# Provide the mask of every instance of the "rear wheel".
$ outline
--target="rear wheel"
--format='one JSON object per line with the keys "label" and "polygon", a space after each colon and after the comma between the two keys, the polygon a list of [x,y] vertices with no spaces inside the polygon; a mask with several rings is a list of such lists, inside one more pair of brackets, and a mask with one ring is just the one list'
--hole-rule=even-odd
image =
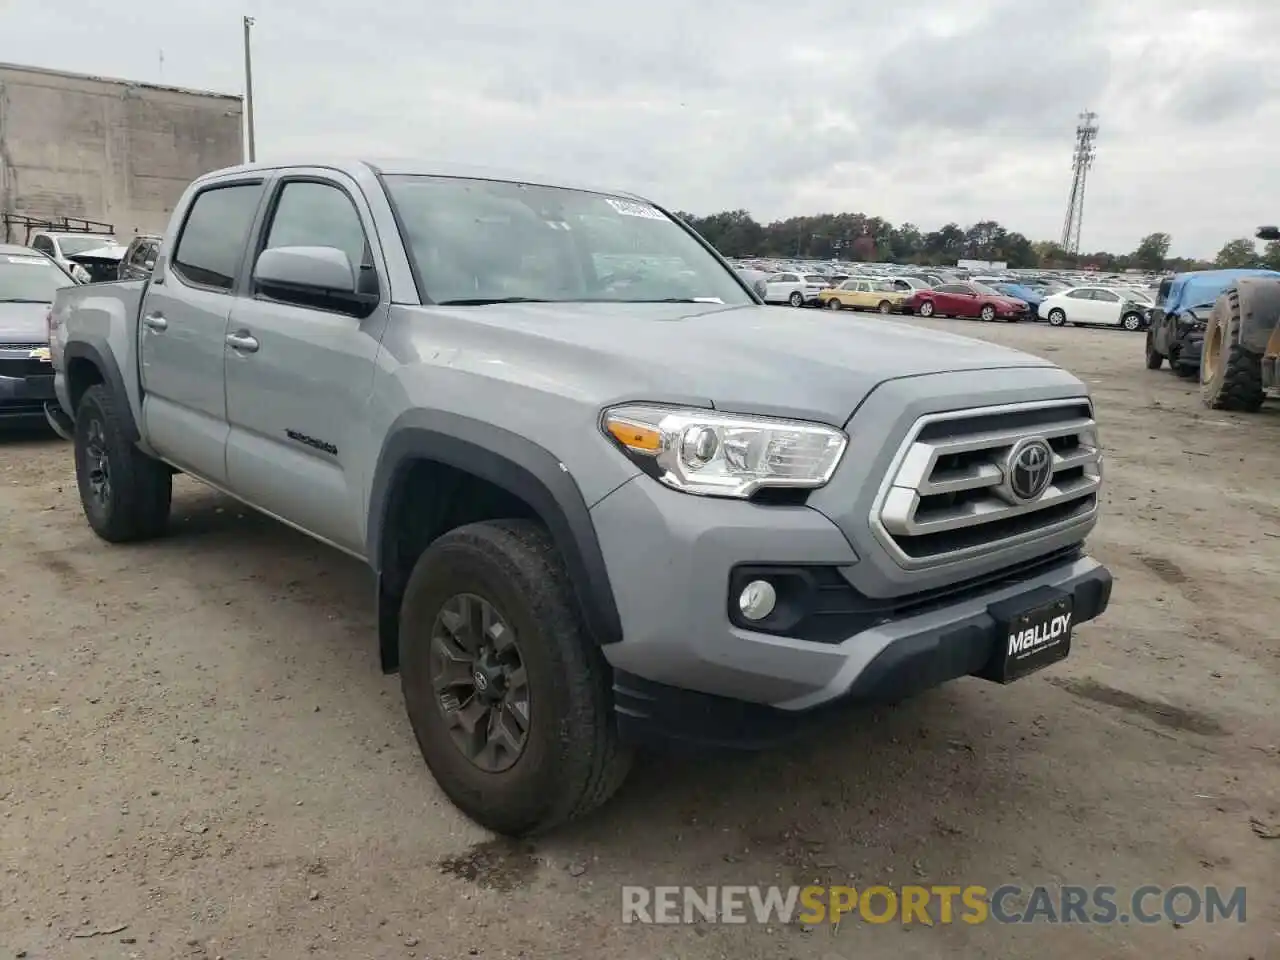
{"label": "rear wheel", "polygon": [[172,472],[167,465],[143,453],[131,440],[120,406],[127,401],[115,396],[105,384],[97,384],[86,390],[77,407],[73,441],[78,490],[86,518],[96,534],[107,542],[120,543],[146,540],[160,536],[166,530],[171,508]]}
{"label": "rear wheel", "polygon": [[1066,321],[1066,316],[1064,311],[1060,308],[1054,308],[1050,310],[1047,318],[1050,325],[1057,327],[1065,326]]}
{"label": "rear wheel", "polygon": [[792,307],[798,308],[803,306],[804,300],[803,296],[798,290],[789,296],[788,301]]}
{"label": "rear wheel", "polygon": [[932,317],[936,311],[933,302],[926,300],[920,304],[918,312],[921,317]]}
{"label": "rear wheel", "polygon": [[509,520],[467,524],[440,537],[418,559],[406,590],[401,614],[400,657],[402,686],[410,721],[428,767],[446,794],[470,818],[501,835],[518,836],[544,831],[583,814],[605,802],[621,784],[630,766],[630,753],[619,745],[612,713],[610,673],[604,659],[583,628],[568,577],[549,534],[536,522]]}
{"label": "rear wheel", "polygon": [[842,304],[838,299],[833,297],[827,301],[826,306],[828,309],[837,311],[842,309]]}

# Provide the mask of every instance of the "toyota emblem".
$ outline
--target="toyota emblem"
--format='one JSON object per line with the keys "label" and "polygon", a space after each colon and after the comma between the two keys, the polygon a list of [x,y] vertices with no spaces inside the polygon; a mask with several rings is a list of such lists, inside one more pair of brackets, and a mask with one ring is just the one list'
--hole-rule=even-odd
{"label": "toyota emblem", "polygon": [[484,693],[488,689],[489,685],[488,679],[483,672],[476,670],[473,675],[473,680],[475,688],[478,692]]}
{"label": "toyota emblem", "polygon": [[1019,503],[1028,503],[1041,497],[1051,484],[1053,476],[1053,451],[1047,441],[1041,438],[1035,437],[1024,439],[1015,444],[1008,454],[1005,466],[1007,491]]}

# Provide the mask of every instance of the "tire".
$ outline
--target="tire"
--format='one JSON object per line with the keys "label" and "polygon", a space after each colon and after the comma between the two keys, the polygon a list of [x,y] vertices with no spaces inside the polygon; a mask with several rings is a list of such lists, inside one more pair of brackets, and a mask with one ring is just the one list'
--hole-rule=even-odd
{"label": "tire", "polygon": [[1049,312],[1047,319],[1050,326],[1060,327],[1064,326],[1066,322],[1066,316],[1064,311],[1060,308],[1052,308]]}
{"label": "tire", "polygon": [[[621,785],[630,767],[631,753],[619,744],[612,711],[611,675],[606,662],[582,625],[569,579],[548,533],[537,523],[521,520],[479,522],[454,529],[431,544],[418,559],[407,586],[401,610],[400,671],[407,711],[425,762],[443,790],[461,811],[479,824],[502,835],[515,837],[544,832],[602,805]],[[445,605],[464,593],[488,602],[509,625],[527,680],[526,741],[510,767],[500,771],[484,770],[456,745],[432,678],[432,632]]]}
{"label": "tire", "polygon": [[1145,358],[1146,368],[1150,370],[1155,370],[1160,368],[1164,361],[1165,357],[1155,349],[1154,342],[1154,332],[1149,329],[1146,334],[1145,353]]}
{"label": "tire", "polygon": [[892,304],[888,301],[881,301],[877,307],[878,312],[883,315],[889,315],[892,311]]}
{"label": "tire", "polygon": [[979,315],[980,319],[989,322],[994,320],[996,316],[996,308],[990,304],[986,304],[981,309]]}
{"label": "tire", "polygon": [[826,302],[827,309],[838,311],[838,310],[842,309],[842,305],[840,301],[833,297]]}
{"label": "tire", "polygon": [[113,543],[139,542],[160,536],[166,531],[171,509],[172,473],[169,466],[141,452],[129,438],[120,409],[126,401],[115,396],[105,384],[95,384],[85,392],[77,408],[73,439],[77,484],[84,513],[93,531],[103,540]]}
{"label": "tire", "polygon": [[1215,303],[1207,325],[1199,370],[1202,400],[1210,409],[1255,413],[1264,403],[1265,393],[1262,384],[1261,356],[1246,349],[1239,342],[1240,310],[1239,298],[1236,290],[1228,290]]}
{"label": "tire", "polygon": [[918,315],[926,318],[934,316],[935,308],[933,302],[926,300],[919,305]]}
{"label": "tire", "polygon": [[1127,313],[1121,319],[1121,326],[1127,331],[1132,332],[1136,332],[1140,330],[1143,323],[1143,319],[1140,314],[1134,313]]}
{"label": "tire", "polygon": [[804,299],[802,294],[798,290],[789,296],[788,301],[792,307],[798,308],[804,306]]}

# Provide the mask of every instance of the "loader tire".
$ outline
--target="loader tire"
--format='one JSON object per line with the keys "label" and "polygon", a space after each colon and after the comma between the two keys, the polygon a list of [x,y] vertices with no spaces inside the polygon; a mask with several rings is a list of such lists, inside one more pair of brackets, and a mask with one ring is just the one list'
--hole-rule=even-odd
{"label": "loader tire", "polygon": [[1200,370],[1201,393],[1204,404],[1211,409],[1242,412],[1257,412],[1266,397],[1262,384],[1261,356],[1247,349],[1239,343],[1240,315],[1240,300],[1238,290],[1233,287],[1217,299],[1206,327]]}

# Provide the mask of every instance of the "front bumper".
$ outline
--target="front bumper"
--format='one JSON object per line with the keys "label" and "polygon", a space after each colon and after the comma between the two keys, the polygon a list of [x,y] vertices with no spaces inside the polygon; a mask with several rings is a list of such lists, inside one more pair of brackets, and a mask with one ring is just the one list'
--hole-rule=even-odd
{"label": "front bumper", "polygon": [[1076,624],[1098,617],[1108,604],[1112,579],[1107,570],[1075,549],[1064,549],[1037,563],[1025,563],[963,582],[888,600],[870,600],[846,584],[841,591],[842,617],[861,602],[875,614],[846,634],[814,640],[753,631],[736,626],[729,620],[730,577],[737,564],[824,565],[836,570],[860,563],[837,526],[813,508],[758,505],[686,496],[637,477],[605,498],[591,510],[623,621],[624,640],[602,648],[615,672],[615,704],[621,733],[634,742],[680,740],[719,745],[762,746],[796,733],[809,721],[846,702],[891,699],[983,670],[1004,635],[989,607],[1048,587],[1073,595]]}
{"label": "front bumper", "polygon": [[41,361],[25,359],[0,362],[0,421],[45,421],[45,404],[56,400],[53,371],[49,365]]}

